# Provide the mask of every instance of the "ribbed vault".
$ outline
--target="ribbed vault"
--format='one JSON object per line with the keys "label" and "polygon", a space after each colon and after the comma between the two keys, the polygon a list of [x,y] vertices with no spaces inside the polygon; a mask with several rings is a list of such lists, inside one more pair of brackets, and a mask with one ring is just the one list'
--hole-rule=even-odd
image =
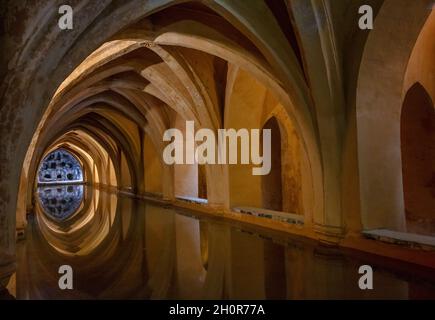
{"label": "ribbed vault", "polygon": [[[421,81],[431,96],[434,86],[430,77],[424,76],[420,61],[431,56],[433,16],[429,6],[434,1],[368,0],[374,9],[376,30],[370,31],[358,29],[358,7],[368,1],[200,0],[74,1],[74,29],[66,31],[58,28],[57,2],[49,0],[44,4],[12,5],[17,12],[35,9],[37,13],[20,25],[16,20],[8,22],[23,33],[8,35],[2,61],[7,68],[2,68],[0,147],[0,261],[3,253],[13,255],[15,251],[15,231],[26,226],[26,213],[34,212],[37,170],[43,158],[55,149],[63,148],[74,154],[83,164],[86,184],[97,192],[102,189],[138,197],[153,197],[176,205],[187,198],[200,199],[204,207],[215,214],[232,213],[235,208],[246,207],[273,209],[293,214],[304,224],[301,233],[310,237],[336,243],[348,235],[360,235],[364,228],[386,228],[406,232],[400,157],[400,116],[404,95],[413,84]],[[273,128],[277,137],[274,152],[281,158],[275,162],[279,167],[273,179],[265,180],[251,174],[252,165],[167,165],[162,161],[164,131],[171,128],[183,129],[186,121],[194,121],[196,129],[252,129]],[[49,240],[61,239],[56,251],[86,253],[89,248],[84,240],[88,230],[98,234],[111,219],[110,215],[102,223],[70,221],[72,230],[82,230],[71,248],[65,244],[66,233],[44,216],[38,217],[44,226],[43,235]],[[98,242],[105,246],[104,231]],[[281,188],[266,188],[274,183]]]}

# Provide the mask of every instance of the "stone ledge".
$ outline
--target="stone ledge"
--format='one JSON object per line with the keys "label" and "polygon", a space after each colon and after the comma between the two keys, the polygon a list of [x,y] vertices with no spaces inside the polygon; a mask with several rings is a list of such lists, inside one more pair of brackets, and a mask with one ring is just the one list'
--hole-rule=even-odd
{"label": "stone ledge", "polygon": [[375,229],[373,230],[366,230],[362,232],[365,237],[371,239],[378,240],[384,242],[405,246],[427,250],[435,250],[435,237],[421,235],[409,233],[395,231],[384,229]]}
{"label": "stone ledge", "polygon": [[203,205],[208,203],[208,200],[206,199],[199,198],[195,197],[181,196],[176,196],[176,200],[179,200],[191,203],[199,204]]}
{"label": "stone ledge", "polygon": [[304,217],[301,215],[265,209],[261,208],[247,207],[235,207],[231,209],[239,213],[246,214],[258,217],[271,219],[274,220],[291,224],[300,225],[304,225]]}

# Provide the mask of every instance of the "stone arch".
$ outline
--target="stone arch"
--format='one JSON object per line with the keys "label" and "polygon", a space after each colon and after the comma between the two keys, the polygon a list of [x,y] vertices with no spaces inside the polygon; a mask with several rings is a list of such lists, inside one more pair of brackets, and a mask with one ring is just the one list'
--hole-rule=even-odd
{"label": "stone arch", "polygon": [[283,188],[282,151],[282,143],[281,130],[278,122],[275,117],[272,117],[267,120],[262,129],[267,129],[271,130],[271,170],[269,174],[262,177],[261,185],[262,193],[262,207],[268,209],[279,211],[283,211]]}
{"label": "stone arch", "polygon": [[283,105],[279,103],[271,106],[273,108],[265,119],[265,123],[273,118],[277,121],[281,138],[281,155],[282,187],[283,211],[295,214],[299,214],[305,216],[305,224],[310,225],[313,223],[313,214],[314,206],[312,200],[316,198],[314,194],[315,191],[312,184],[314,173],[307,164],[306,155],[302,148],[300,138],[291,119],[287,115]]}
{"label": "stone arch", "polygon": [[420,83],[417,83],[409,89],[404,100],[401,115],[401,152],[402,156],[403,188],[407,229],[408,232],[435,235],[435,111],[433,103],[429,95],[425,89]]}
{"label": "stone arch", "polygon": [[[229,128],[239,130],[261,129],[264,104],[266,97],[267,89],[248,72],[233,65],[229,65],[228,81],[226,96],[224,122],[224,128]],[[228,165],[229,193],[230,206],[248,206],[260,208],[262,204],[261,189],[261,176],[256,176],[252,174],[253,164],[240,164],[240,142],[238,145],[238,164]]]}
{"label": "stone arch", "polygon": [[[266,87],[248,72],[233,65],[229,65],[228,82],[224,120],[225,128],[233,128],[237,130],[242,128],[253,129],[262,129],[268,121],[274,121],[280,137],[280,143],[275,145],[279,150],[278,159],[272,159],[273,167],[280,166],[272,180],[279,181],[277,189],[269,185],[273,181],[268,181],[274,173],[272,168],[271,174],[264,176],[252,176],[252,165],[230,165],[228,169],[229,178],[230,206],[246,206],[269,209],[305,215],[306,223],[311,225],[314,210],[313,199],[317,199],[320,195],[315,194],[313,183],[315,172],[309,165],[302,141],[294,123],[284,107],[271,90]],[[266,193],[262,190],[267,189],[266,183],[271,191],[281,194],[278,207],[272,204],[275,200],[269,198],[270,193]],[[249,188],[249,193],[243,191]]]}
{"label": "stone arch", "polygon": [[[357,85],[356,106],[358,153],[362,226],[367,229],[384,228],[402,231],[406,229],[402,180],[401,176],[402,170],[400,160],[401,156],[400,143],[400,112],[402,104],[402,91],[406,69],[409,58],[424,24],[429,16],[431,1],[385,0],[375,20],[374,28],[369,34],[363,53]],[[372,80],[376,75],[376,81]]]}
{"label": "stone arch", "polygon": [[[10,66],[18,71],[8,76],[5,87],[6,93],[3,106],[7,112],[2,116],[9,121],[7,126],[12,131],[19,132],[16,145],[7,140],[11,137],[5,130],[0,136],[5,147],[0,152],[4,159],[9,152],[15,153],[19,162],[4,164],[7,168],[1,171],[1,181],[7,184],[18,180],[20,174],[25,153],[33,134],[38,131],[37,124],[41,119],[46,120],[48,103],[53,94],[64,89],[61,83],[86,56],[109,38],[125,27],[153,13],[184,1],[164,1],[150,2],[146,1],[141,7],[134,3],[120,4],[105,8],[105,4],[86,4],[79,9],[89,13],[75,25],[74,31],[65,36],[60,34],[52,16],[41,22],[42,27],[30,36],[24,49],[18,52]],[[311,117],[309,92],[305,82],[297,59],[270,11],[263,3],[253,7],[238,5],[224,1],[217,4],[204,3],[211,7],[242,32],[257,48],[261,53],[250,55],[247,50],[238,46],[236,42],[229,42],[223,35],[200,24],[187,21],[171,25],[167,32],[161,32],[154,38],[148,36],[141,39],[144,46],[150,39],[159,47],[174,46],[187,47],[186,38],[192,47],[205,52],[217,52],[217,56],[246,68],[250,72],[279,97],[301,135],[302,144],[308,165],[314,174],[312,184],[316,198],[314,202],[319,215],[323,215],[323,202],[322,169],[314,125]],[[97,112],[99,121],[93,122],[85,117],[83,126],[88,129],[97,123],[104,134],[113,129],[119,137],[123,131],[112,122],[114,115],[106,113],[102,115]],[[1,220],[8,232],[1,235],[0,244],[7,249],[13,248],[13,220],[10,213],[7,218]],[[16,201],[16,191],[1,193],[1,212],[13,212]],[[157,81],[164,74],[168,74],[168,68],[147,67],[141,70],[141,76],[148,80]],[[172,102],[154,83],[145,86],[145,92],[167,104]],[[261,13],[267,14],[271,19],[266,26],[256,26],[255,19]],[[181,98],[186,107],[191,100],[185,95],[185,90],[180,88],[173,100]],[[89,56],[89,62],[96,61],[106,46],[106,44]],[[219,191],[212,197],[221,203],[226,201],[224,191]],[[139,150],[128,150],[127,154],[133,166],[137,166],[132,155]],[[136,87],[127,86],[128,91],[142,87],[142,82]],[[136,137],[130,141],[136,146],[139,139]],[[211,112],[213,125],[217,122],[215,115]],[[131,12],[129,19],[125,19],[124,12]],[[46,30],[47,37],[41,37],[41,30]],[[25,112],[28,105],[33,105],[29,113]],[[215,189],[225,190],[225,183]],[[24,91],[28,93],[24,98],[20,93]],[[16,106],[13,112],[9,112],[12,105]],[[270,31],[277,37],[269,37]],[[86,31],[87,37],[79,36]],[[225,169],[216,172],[225,174]],[[210,195],[216,190],[207,190]],[[134,42],[133,37],[127,41]],[[74,124],[68,124],[73,128]],[[101,12],[105,13],[98,17]]]}

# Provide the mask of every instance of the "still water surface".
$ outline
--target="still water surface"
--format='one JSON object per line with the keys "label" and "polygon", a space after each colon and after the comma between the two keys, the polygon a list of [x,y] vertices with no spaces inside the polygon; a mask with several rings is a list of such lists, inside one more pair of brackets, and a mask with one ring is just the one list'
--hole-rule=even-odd
{"label": "still water surface", "polygon": [[[273,299],[362,299],[369,298],[400,299],[435,298],[435,283],[422,273],[416,272],[416,268],[369,256],[333,248],[328,248],[314,242],[244,224],[204,216],[198,213],[177,210],[171,207],[164,207],[148,202],[97,190],[79,185],[39,187],[35,214],[29,220],[26,240],[19,243],[17,253],[18,266],[17,275],[17,299],[24,299]],[[374,267],[374,290],[361,291],[358,286],[358,267],[367,263]],[[73,269],[73,290],[60,290],[58,285],[59,277],[58,270],[61,265],[70,265]]]}

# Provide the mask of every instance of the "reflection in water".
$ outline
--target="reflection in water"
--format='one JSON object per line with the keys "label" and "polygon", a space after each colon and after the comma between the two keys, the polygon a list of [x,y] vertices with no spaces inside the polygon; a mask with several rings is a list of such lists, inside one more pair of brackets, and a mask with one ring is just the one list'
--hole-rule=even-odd
{"label": "reflection in water", "polygon": [[83,185],[58,185],[56,186],[52,186],[38,187],[38,192],[37,190],[38,197],[37,197],[42,208],[45,213],[54,218],[60,220],[64,220],[70,217],[74,213],[78,210],[83,200]]}
{"label": "reflection in water", "polygon": [[[111,298],[142,299],[174,298],[187,299],[207,298],[220,299],[292,299],[395,298],[435,298],[435,285],[422,271],[420,276],[414,266],[408,267],[367,256],[361,257],[354,253],[324,247],[310,241],[270,231],[259,231],[255,227],[209,218],[189,212],[180,212],[143,201],[85,188],[83,205],[68,219],[57,221],[50,219],[38,208],[36,214],[30,220],[27,240],[18,244],[17,297],[37,299],[107,299]],[[364,263],[374,266],[374,290],[361,291],[358,286],[358,267]],[[71,265],[74,271],[74,290],[60,290],[58,286],[58,267],[65,264]]]}

